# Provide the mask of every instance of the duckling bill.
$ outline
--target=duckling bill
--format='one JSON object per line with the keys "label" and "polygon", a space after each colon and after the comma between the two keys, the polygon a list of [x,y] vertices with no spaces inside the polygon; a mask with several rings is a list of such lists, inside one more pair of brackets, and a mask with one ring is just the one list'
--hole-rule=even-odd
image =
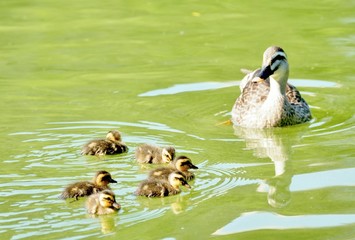
{"label": "duckling bill", "polygon": [[128,147],[122,141],[120,132],[116,130],[112,130],[107,133],[106,138],[107,139],[103,139],[93,140],[84,145],[81,151],[82,155],[111,155],[123,153],[128,151]]}
{"label": "duckling bill", "polygon": [[155,146],[147,144],[142,144],[136,148],[135,155],[137,162],[142,163],[151,163],[155,164],[164,163],[168,163],[172,161],[174,159],[175,155],[175,148],[171,147],[164,147],[162,148]]}
{"label": "duckling bill", "polygon": [[94,181],[82,181],[73,183],[67,186],[63,191],[59,197],[60,198],[62,199],[73,198],[76,200],[80,197],[88,196],[92,194],[97,193],[106,189],[110,189],[108,185],[110,184],[108,183],[117,183],[117,181],[113,179],[112,178],[110,173],[106,171],[102,170],[97,172],[93,180]]}

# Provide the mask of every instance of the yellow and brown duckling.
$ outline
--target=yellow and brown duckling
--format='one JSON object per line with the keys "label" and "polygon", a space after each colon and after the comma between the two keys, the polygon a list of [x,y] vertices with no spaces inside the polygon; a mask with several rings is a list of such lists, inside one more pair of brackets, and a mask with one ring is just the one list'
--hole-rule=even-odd
{"label": "yellow and brown duckling", "polygon": [[136,148],[135,154],[136,160],[140,163],[152,163],[156,164],[163,163],[168,163],[172,161],[174,159],[175,155],[175,148],[173,147],[164,147],[162,148],[155,146],[147,144],[142,144]]}
{"label": "yellow and brown duckling", "polygon": [[106,138],[107,139],[101,139],[93,140],[84,145],[81,152],[82,155],[110,155],[123,153],[129,150],[128,149],[128,148],[122,141],[120,132],[116,130],[112,130],[107,133]]}
{"label": "yellow and brown duckling", "polygon": [[117,181],[113,179],[112,178],[110,173],[106,171],[102,170],[97,172],[93,180],[94,181],[82,181],[70,184],[63,191],[59,197],[59,198],[64,199],[71,198],[75,198],[77,201],[79,197],[81,197],[88,196],[92,194],[97,193],[106,189],[110,189],[108,185],[110,184],[108,183],[117,183]]}
{"label": "yellow and brown duckling", "polygon": [[121,209],[121,205],[116,202],[115,194],[114,194],[111,190],[108,189],[104,190],[104,191],[90,195],[86,201],[86,208],[88,212],[87,213],[100,215],[113,213],[116,212]]}
{"label": "yellow and brown duckling", "polygon": [[193,164],[190,158],[189,158],[185,156],[179,156],[171,162],[170,166],[158,168],[153,170],[149,173],[149,177],[160,179],[164,179],[167,180],[170,173],[174,172],[175,171],[180,171],[182,175],[183,174],[187,181],[191,180],[195,177],[194,173],[190,172],[189,173],[189,169],[198,169],[198,167]]}
{"label": "yellow and brown duckling", "polygon": [[168,180],[164,180],[160,179],[150,178],[141,182],[137,190],[136,191],[136,195],[140,196],[153,197],[162,197],[179,194],[181,192],[180,185],[182,185],[188,188],[191,188],[189,184],[187,182],[184,176],[184,175],[177,171],[176,171],[169,174]]}
{"label": "yellow and brown duckling", "polygon": [[116,212],[121,208],[120,204],[116,202],[115,195],[111,190],[107,189],[100,192],[93,194],[89,196],[86,202],[86,208],[88,213],[93,214],[99,215],[110,214]]}

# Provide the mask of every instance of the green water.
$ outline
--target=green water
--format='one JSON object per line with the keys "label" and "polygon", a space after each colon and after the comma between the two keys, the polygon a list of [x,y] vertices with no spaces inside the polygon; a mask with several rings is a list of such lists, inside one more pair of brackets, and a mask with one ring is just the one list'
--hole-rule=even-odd
{"label": "green water", "polygon": [[[354,92],[355,86],[354,1],[188,1],[44,1],[11,0],[0,2],[0,106],[1,114],[0,229],[1,239],[80,239],[101,237],[109,239],[355,239],[355,158],[354,147],[355,137]],[[297,86],[311,107],[314,118],[310,123],[285,128],[262,131],[252,131],[216,124],[228,119],[233,104],[239,93],[238,82],[243,76],[239,68],[255,69],[260,66],[263,51],[270,45],[281,45],[288,55],[290,66],[290,81]],[[152,166],[141,166],[134,162],[134,148],[141,143],[175,146],[179,155],[188,155],[198,167],[191,191],[184,189],[180,195],[159,199],[147,199],[134,196],[133,192]],[[122,208],[118,214],[95,218],[86,215],[84,205],[85,199],[72,203],[57,199],[64,186],[74,181],[91,179],[95,172],[102,169],[108,170],[119,183],[111,185]],[[129,148],[129,153],[102,159],[80,155],[80,147],[90,139],[103,137],[110,129],[118,129]]]}

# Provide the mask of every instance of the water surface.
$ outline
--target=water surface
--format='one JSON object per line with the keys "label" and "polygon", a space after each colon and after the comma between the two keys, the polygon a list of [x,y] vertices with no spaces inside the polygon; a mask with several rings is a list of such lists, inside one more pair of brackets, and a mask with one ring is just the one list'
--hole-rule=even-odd
{"label": "water surface", "polygon": [[[177,2],[161,1],[148,2],[134,1],[29,1],[17,0],[0,2],[1,90],[0,111],[2,170],[0,174],[0,234],[3,239],[86,239],[101,237],[107,239],[286,239],[353,239],[355,235],[355,173],[354,56],[354,1],[247,2],[243,1],[202,2],[194,1]],[[218,124],[229,119],[232,106],[239,93],[238,83],[243,77],[240,68],[255,69],[261,64],[262,53],[269,45],[281,45],[288,55],[290,66],[290,82],[298,87],[311,107],[313,118],[310,123],[280,129],[250,130]],[[148,199],[134,196],[133,192],[153,166],[138,165],[134,160],[134,148],[141,143],[175,146],[179,155],[188,155],[199,168],[191,190],[183,189],[182,194],[162,199]],[[64,201],[57,198],[64,187],[73,181],[90,180],[97,170],[108,170],[119,183],[111,186],[123,208],[118,214],[93,218],[85,213],[84,198],[76,202]],[[125,154],[101,158],[80,155],[80,147],[89,140],[103,137],[110,129],[119,129],[130,150]]]}

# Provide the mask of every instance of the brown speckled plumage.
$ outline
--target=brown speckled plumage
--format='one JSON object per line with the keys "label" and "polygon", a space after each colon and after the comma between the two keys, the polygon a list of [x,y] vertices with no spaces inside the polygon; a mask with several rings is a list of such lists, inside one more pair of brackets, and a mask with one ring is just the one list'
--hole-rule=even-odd
{"label": "brown speckled plumage", "polygon": [[190,188],[190,186],[187,182],[184,176],[180,173],[176,171],[174,172],[169,174],[169,176],[168,180],[164,180],[160,179],[150,178],[141,182],[137,190],[136,191],[136,195],[140,196],[153,197],[164,197],[172,195],[175,195],[181,192],[180,187],[178,186],[182,185],[188,188]]}
{"label": "brown speckled plumage", "polygon": [[[288,65],[285,53],[280,47],[270,47],[264,52],[263,67],[247,74],[241,82],[241,94],[237,99],[232,110],[232,120],[234,124],[244,127],[255,128],[282,127],[306,122],[311,119],[311,115],[309,107],[305,100],[301,96],[300,92],[292,85],[287,83],[288,75]],[[271,71],[264,80],[260,80],[259,77],[264,77],[267,70]]]}
{"label": "brown speckled plumage", "polygon": [[81,153],[84,155],[110,155],[123,153],[128,151],[128,148],[122,141],[120,132],[116,130],[112,130],[114,131],[109,131],[107,134],[106,139],[101,139],[93,140],[84,145]]}
{"label": "brown speckled plumage", "polygon": [[171,147],[164,147],[162,148],[155,146],[147,144],[142,144],[136,148],[135,155],[137,162],[142,163],[151,163],[155,164],[162,163],[166,163],[170,162],[174,159],[175,155],[175,148]]}
{"label": "brown speckled plumage", "polygon": [[93,194],[89,196],[86,202],[86,208],[88,213],[93,214],[99,215],[110,214],[116,212],[121,208],[120,204],[117,203],[115,198],[115,194],[110,190],[106,189],[101,192]]}
{"label": "brown speckled plumage", "polygon": [[157,168],[151,171],[148,176],[151,178],[161,179],[168,180],[168,178],[169,174],[175,171],[179,171],[186,179],[188,181],[192,180],[195,176],[194,173],[190,172],[189,169],[198,169],[198,167],[193,164],[191,160],[188,157],[184,156],[179,156],[171,162],[169,166]]}
{"label": "brown speckled plumage", "polygon": [[118,182],[113,179],[112,180],[111,174],[106,171],[101,170],[97,172],[93,180],[94,181],[82,181],[73,183],[67,186],[63,191],[59,197],[59,198],[64,199],[71,198],[75,198],[76,200],[80,197],[89,196],[89,195],[97,193],[106,189],[109,189],[109,183],[116,183]]}

